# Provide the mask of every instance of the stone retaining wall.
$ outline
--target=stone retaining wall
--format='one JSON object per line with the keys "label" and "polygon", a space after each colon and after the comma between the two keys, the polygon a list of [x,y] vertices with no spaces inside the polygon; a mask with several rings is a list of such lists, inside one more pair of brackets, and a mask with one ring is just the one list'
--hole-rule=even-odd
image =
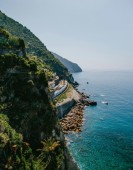
{"label": "stone retaining wall", "polygon": [[75,104],[76,103],[74,99],[73,99],[71,100],[70,100],[65,103],[61,105],[57,106],[58,113],[58,117],[61,118],[65,116],[71,109]]}

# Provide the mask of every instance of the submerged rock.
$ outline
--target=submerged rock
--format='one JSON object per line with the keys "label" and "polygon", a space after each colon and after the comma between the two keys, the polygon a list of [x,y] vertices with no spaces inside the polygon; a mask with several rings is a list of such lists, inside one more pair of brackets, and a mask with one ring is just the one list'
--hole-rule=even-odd
{"label": "submerged rock", "polygon": [[92,100],[84,99],[80,99],[80,102],[85,105],[88,106],[96,106],[97,104],[97,102]]}

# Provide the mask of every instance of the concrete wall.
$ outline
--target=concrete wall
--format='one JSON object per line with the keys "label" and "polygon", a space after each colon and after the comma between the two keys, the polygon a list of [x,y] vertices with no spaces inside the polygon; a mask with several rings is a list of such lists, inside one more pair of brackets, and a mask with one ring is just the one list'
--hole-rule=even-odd
{"label": "concrete wall", "polygon": [[67,83],[63,86],[62,87],[60,90],[56,90],[54,93],[53,99],[54,98],[58,96],[62,93],[67,89],[68,83],[66,82]]}
{"label": "concrete wall", "polygon": [[71,100],[70,100],[63,104],[59,106],[57,106],[58,112],[58,117],[61,118],[65,116],[71,109],[74,105],[75,104],[75,100],[73,99]]}

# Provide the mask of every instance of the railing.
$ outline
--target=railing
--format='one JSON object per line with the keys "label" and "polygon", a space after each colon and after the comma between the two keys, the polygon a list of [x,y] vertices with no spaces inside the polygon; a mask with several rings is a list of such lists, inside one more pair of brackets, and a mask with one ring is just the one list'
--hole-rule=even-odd
{"label": "railing", "polygon": [[58,96],[65,91],[68,85],[68,82],[66,82],[62,88],[58,90],[55,91],[53,97],[54,98]]}

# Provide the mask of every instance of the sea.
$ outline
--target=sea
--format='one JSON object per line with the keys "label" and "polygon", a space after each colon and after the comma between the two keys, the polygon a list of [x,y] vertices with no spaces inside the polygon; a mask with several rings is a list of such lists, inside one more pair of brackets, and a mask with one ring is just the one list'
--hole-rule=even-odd
{"label": "sea", "polygon": [[81,170],[133,170],[133,72],[131,71],[88,71],[84,72],[78,73],[73,74],[74,78],[79,84],[78,90],[90,96],[91,99],[97,101],[97,106],[90,106],[85,108],[84,113],[84,121],[81,134],[71,133],[66,136],[68,139],[68,146],[71,153],[78,165]]}

